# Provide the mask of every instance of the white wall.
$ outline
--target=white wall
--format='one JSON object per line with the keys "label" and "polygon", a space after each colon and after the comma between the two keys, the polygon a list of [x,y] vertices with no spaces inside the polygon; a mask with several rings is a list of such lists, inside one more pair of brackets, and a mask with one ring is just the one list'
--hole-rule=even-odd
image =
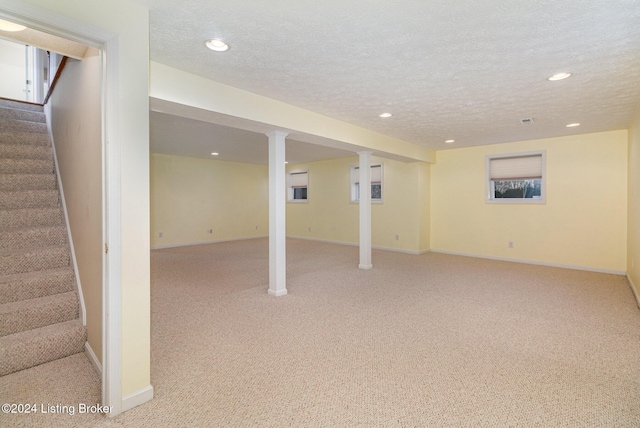
{"label": "white wall", "polygon": [[26,93],[24,92],[26,79],[25,60],[25,45],[0,39],[0,97],[21,100],[26,100]]}
{"label": "white wall", "polygon": [[50,111],[51,126],[62,184],[82,289],[86,306],[88,342],[99,361],[102,356],[102,262],[103,257],[102,214],[102,147],[101,124],[101,60],[97,49],[91,49],[89,55],[82,61],[69,59],[46,108]]}

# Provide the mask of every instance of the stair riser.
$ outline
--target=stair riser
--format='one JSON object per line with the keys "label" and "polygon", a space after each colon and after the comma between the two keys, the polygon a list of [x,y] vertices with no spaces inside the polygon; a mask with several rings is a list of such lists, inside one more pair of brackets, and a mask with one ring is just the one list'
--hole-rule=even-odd
{"label": "stair riser", "polygon": [[64,227],[57,228],[35,229],[4,231],[0,231],[0,249],[21,249],[41,247],[60,246],[67,244],[67,234]]}
{"label": "stair riser", "polygon": [[0,108],[6,108],[23,110],[39,112],[43,112],[44,110],[43,106],[39,105],[3,99],[0,99]]}
{"label": "stair riser", "polygon": [[[76,354],[84,351],[84,345],[86,341],[86,329],[78,322],[69,322],[64,330],[55,330],[47,328],[47,335],[43,334],[32,337],[23,337],[21,332],[15,336],[21,340],[4,340],[0,345],[0,377],[14,372]],[[1,339],[11,339],[11,335]]]}
{"label": "stair riser", "polygon": [[50,143],[48,134],[27,133],[23,132],[0,132],[0,144],[22,145],[39,146],[50,146]]}
{"label": "stair riser", "polygon": [[10,209],[32,208],[45,207],[57,207],[59,198],[58,196],[58,192],[54,190],[36,190],[34,191],[6,192],[0,192],[0,208],[5,210]]}
{"label": "stair riser", "polygon": [[31,209],[18,210],[0,211],[0,227],[8,229],[12,228],[35,227],[56,226],[64,224],[64,218],[61,208],[57,207],[53,208]]}
{"label": "stair riser", "polygon": [[46,123],[46,118],[44,113],[25,110],[14,109],[10,108],[4,108],[0,107],[0,119],[7,119],[27,121],[42,123]]}
{"label": "stair riser", "polygon": [[57,183],[55,174],[0,174],[0,189],[7,191],[41,190],[55,190]]}
{"label": "stair riser", "polygon": [[[76,293],[72,292],[54,296],[49,296],[42,299],[37,299],[36,302],[27,306],[25,302],[17,302],[7,305],[10,309],[0,311],[0,337],[20,332],[34,329],[62,322],[69,321],[78,318],[78,302]],[[52,301],[39,302],[46,299],[50,299]]]}
{"label": "stair riser", "polygon": [[45,123],[41,123],[8,119],[0,119],[0,127],[3,131],[22,132],[26,132],[42,134],[47,134],[47,128]]}
{"label": "stair riser", "polygon": [[50,174],[54,173],[54,166],[52,160],[28,159],[0,159],[0,174]]}
{"label": "stair riser", "polygon": [[0,256],[0,275],[7,275],[61,268],[70,266],[70,254],[68,248],[57,248],[40,251],[22,252],[9,254]]}
{"label": "stair riser", "polygon": [[0,304],[10,303],[25,300],[33,299],[56,294],[69,292],[75,290],[74,275],[72,269],[67,269],[60,271],[53,271],[46,275],[30,277],[20,277],[0,284]]}
{"label": "stair riser", "polygon": [[38,159],[52,161],[52,149],[48,146],[27,145],[7,144],[0,144],[0,158],[17,159]]}

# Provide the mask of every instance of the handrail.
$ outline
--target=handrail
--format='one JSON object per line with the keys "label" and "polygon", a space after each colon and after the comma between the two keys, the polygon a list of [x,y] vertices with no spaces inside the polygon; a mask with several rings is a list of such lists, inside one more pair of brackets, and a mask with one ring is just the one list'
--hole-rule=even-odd
{"label": "handrail", "polygon": [[64,56],[60,63],[58,67],[55,75],[50,85],[46,96],[42,104],[42,105],[46,105],[51,95],[64,68],[66,64],[68,57]]}

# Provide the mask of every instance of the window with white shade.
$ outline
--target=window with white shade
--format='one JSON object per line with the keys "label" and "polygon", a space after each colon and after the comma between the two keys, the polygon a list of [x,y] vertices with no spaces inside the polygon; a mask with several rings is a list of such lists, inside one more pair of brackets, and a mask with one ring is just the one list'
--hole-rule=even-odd
{"label": "window with white shade", "polygon": [[[383,169],[382,164],[373,164],[371,167],[371,202],[381,202],[383,194]],[[354,202],[359,201],[360,197],[360,180],[359,167],[355,166],[351,168],[351,201]]]}
{"label": "window with white shade", "polygon": [[486,159],[486,196],[487,202],[518,203],[545,203],[545,185],[546,151],[541,151],[517,154],[499,155],[489,155]]}
{"label": "window with white shade", "polygon": [[288,189],[288,201],[294,201],[304,202],[308,200],[308,171],[297,171],[288,173],[288,180],[289,184]]}

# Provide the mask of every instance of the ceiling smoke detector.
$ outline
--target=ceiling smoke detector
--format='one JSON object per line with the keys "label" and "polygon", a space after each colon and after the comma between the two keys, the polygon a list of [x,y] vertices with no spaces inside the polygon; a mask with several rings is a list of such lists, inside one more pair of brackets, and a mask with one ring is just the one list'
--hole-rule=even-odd
{"label": "ceiling smoke detector", "polygon": [[524,119],[520,119],[521,124],[525,125],[529,124],[533,124],[534,122],[533,118],[522,118]]}

